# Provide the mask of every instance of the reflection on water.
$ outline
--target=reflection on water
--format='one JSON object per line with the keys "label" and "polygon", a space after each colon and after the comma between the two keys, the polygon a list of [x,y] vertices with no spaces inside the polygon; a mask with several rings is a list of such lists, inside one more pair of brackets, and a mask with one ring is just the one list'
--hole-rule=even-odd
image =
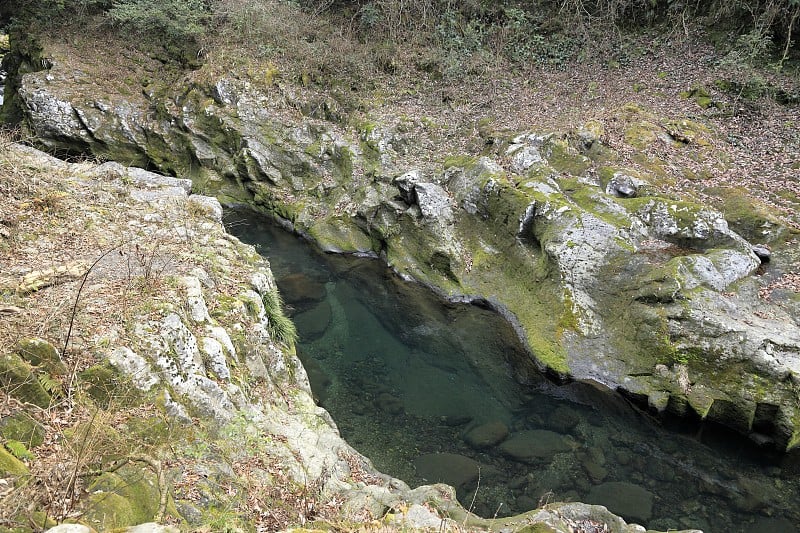
{"label": "reflection on water", "polygon": [[557,386],[533,371],[510,326],[490,311],[471,306],[444,303],[417,285],[402,282],[377,261],[317,254],[309,245],[246,210],[227,213],[229,231],[267,256],[300,335],[298,351],[308,371],[317,400],[333,415],[345,440],[372,460],[378,469],[413,484],[443,481],[455,486],[461,503],[484,517],[513,515],[547,502],[573,500],[603,504],[624,517],[654,529],[699,528],[709,532],[727,531],[771,532],[796,531],[800,520],[800,495],[795,464],[754,460],[758,454],[738,438],[710,428],[677,427],[665,430],[617,396],[585,382]]}

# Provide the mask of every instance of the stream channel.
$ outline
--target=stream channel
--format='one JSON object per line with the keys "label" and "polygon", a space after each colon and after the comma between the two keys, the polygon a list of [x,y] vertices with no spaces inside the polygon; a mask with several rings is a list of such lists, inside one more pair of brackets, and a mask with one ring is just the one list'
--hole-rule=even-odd
{"label": "stream channel", "polygon": [[554,384],[533,369],[511,326],[495,313],[480,306],[445,302],[420,285],[403,281],[378,260],[317,253],[312,246],[251,211],[239,209],[226,211],[226,228],[268,258],[287,308],[299,331],[298,353],[308,372],[316,399],[331,413],[343,437],[381,470],[414,486],[441,481],[453,485],[463,506],[484,517],[513,515],[553,501],[579,501],[602,504],[626,519],[656,530],[699,528],[707,533],[740,531],[777,533],[798,531],[800,524],[800,469],[796,460],[755,450],[746,440],[717,428],[673,422],[668,429],[629,405],[621,396],[589,383]]}

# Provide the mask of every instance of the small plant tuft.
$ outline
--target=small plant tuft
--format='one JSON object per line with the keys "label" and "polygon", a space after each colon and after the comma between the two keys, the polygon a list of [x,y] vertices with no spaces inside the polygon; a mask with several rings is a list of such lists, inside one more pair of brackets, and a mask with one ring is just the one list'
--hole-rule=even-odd
{"label": "small plant tuft", "polygon": [[271,336],[274,340],[289,347],[294,346],[298,339],[298,334],[295,325],[290,318],[285,315],[283,311],[283,301],[276,288],[266,292],[262,297],[268,321],[268,329]]}

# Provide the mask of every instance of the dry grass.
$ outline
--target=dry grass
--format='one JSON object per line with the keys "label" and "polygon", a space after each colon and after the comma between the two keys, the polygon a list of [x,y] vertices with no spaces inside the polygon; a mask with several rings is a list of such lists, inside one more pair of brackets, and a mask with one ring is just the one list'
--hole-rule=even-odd
{"label": "dry grass", "polygon": [[[81,175],[91,164],[43,166],[21,151],[9,149],[12,138],[7,134],[0,139],[0,250],[0,354],[11,352],[20,340],[41,337],[56,346],[68,371],[57,377],[64,391],[46,408],[20,404],[7,390],[0,390],[0,418],[22,411],[29,413],[44,430],[44,443],[33,449],[34,458],[26,460],[32,475],[19,484],[5,484],[0,492],[0,525],[9,525],[23,517],[40,526],[45,515],[60,520],[81,514],[80,502],[92,470],[129,450],[146,453],[150,446],[112,429],[159,413],[152,404],[130,400],[126,385],[112,388],[107,401],[99,402],[86,395],[90,384],[79,379],[81,372],[105,359],[105,352],[112,346],[131,345],[133,320],[147,320],[161,305],[176,301],[175,287],[169,283],[170,277],[187,273],[200,263],[190,260],[191,248],[172,228],[194,228],[204,220],[188,212],[163,226],[170,229],[148,233],[141,221],[151,208],[128,200],[124,185],[111,177],[90,181]],[[80,276],[54,278],[34,292],[19,292],[22,277],[77,261],[84,266]],[[234,278],[243,274],[233,267],[228,278],[219,279],[218,290],[234,292],[240,289]],[[102,257],[89,272],[85,268]]]}
{"label": "dry grass", "polygon": [[[186,80],[210,82],[226,76],[249,80],[270,96],[264,103],[287,122],[301,118],[295,102],[334,98],[344,111],[349,126],[370,122],[390,126],[400,124],[416,149],[403,157],[403,165],[436,172],[445,156],[462,153],[479,154],[487,149],[479,129],[498,132],[569,132],[594,119],[605,126],[605,142],[622,156],[619,163],[650,175],[657,166],[667,192],[686,192],[713,202],[706,189],[721,186],[743,186],[787,224],[800,229],[800,181],[796,167],[800,144],[800,113],[796,105],[782,105],[765,96],[750,101],[740,92],[721,90],[716,84],[729,81],[781,88],[789,94],[800,94],[800,79],[795,75],[778,73],[733,62],[707,42],[702,27],[683,24],[672,34],[617,35],[614,45],[600,41],[582,51],[586,59],[564,63],[555,68],[532,64],[512,63],[495,51],[482,51],[466,58],[456,67],[456,77],[440,76],[447,59],[424,37],[391,44],[391,39],[361,42],[355,21],[332,21],[324,16],[305,13],[278,1],[239,0],[226,3],[230,14],[206,46],[206,64]],[[710,128],[709,147],[702,149],[692,144],[677,146],[656,142],[645,148],[633,147],[625,141],[625,130],[638,118],[623,111],[622,104],[635,104],[653,115],[657,123],[689,119]],[[680,93],[701,86],[709,92],[714,104],[706,109]]]}

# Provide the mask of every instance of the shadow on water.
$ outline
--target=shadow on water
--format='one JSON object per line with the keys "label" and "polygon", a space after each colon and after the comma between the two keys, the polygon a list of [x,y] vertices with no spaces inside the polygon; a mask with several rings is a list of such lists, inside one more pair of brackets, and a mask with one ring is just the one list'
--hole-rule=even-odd
{"label": "shadow on water", "polygon": [[445,303],[417,284],[404,282],[377,260],[319,254],[312,247],[249,210],[235,210],[225,215],[229,231],[268,257],[288,309],[300,332],[299,351],[318,402],[332,414],[345,440],[373,461],[376,467],[413,485],[443,481],[456,487],[460,502],[486,518],[520,513],[552,501],[581,501],[605,505],[625,518],[658,530],[700,528],[708,532],[727,531],[770,532],[797,531],[800,515],[797,461],[789,457],[768,457],[740,437],[709,426],[669,420],[669,430],[629,405],[625,399],[593,383],[554,384],[535,371],[510,325],[493,312],[471,305]]}

